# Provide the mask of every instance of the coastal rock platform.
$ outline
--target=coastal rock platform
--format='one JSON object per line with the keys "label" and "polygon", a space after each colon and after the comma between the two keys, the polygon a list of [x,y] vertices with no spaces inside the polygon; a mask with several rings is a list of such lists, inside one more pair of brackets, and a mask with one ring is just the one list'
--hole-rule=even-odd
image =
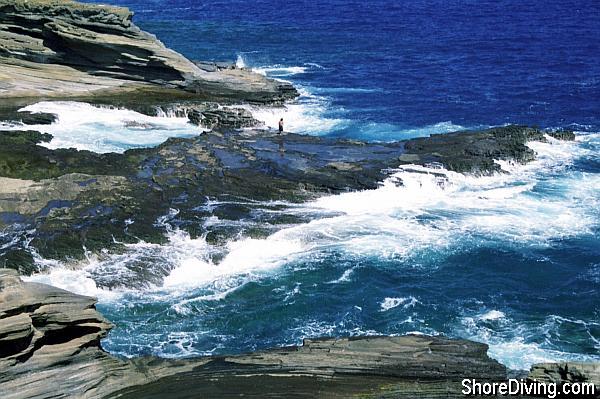
{"label": "coastal rock platform", "polygon": [[[129,150],[122,154],[113,153],[101,154],[71,149],[50,149],[39,144],[51,139],[50,135],[29,131],[0,132],[0,176],[5,183],[0,188],[0,225],[10,226],[17,222],[23,231],[22,240],[17,240],[0,252],[0,260],[5,267],[15,268],[26,274],[36,270],[26,248],[34,248],[39,255],[47,259],[75,261],[85,259],[86,252],[119,251],[124,244],[139,242],[165,243],[166,229],[155,222],[176,208],[179,215],[171,222],[194,237],[205,236],[210,243],[224,242],[240,233],[258,237],[269,232],[224,230],[214,226],[205,228],[192,221],[205,215],[198,208],[207,201],[236,199],[248,204],[234,209],[217,209],[220,218],[242,220],[248,217],[265,201],[302,202],[323,195],[376,188],[398,168],[420,166],[429,168],[427,173],[439,173],[443,179],[443,168],[454,172],[478,174],[503,173],[495,160],[501,159],[524,163],[535,159],[535,153],[526,144],[533,140],[547,140],[548,134],[564,139],[574,139],[570,132],[548,133],[522,126],[509,126],[473,132],[463,132],[393,143],[369,143],[291,134],[279,135],[267,130],[228,130],[208,132],[192,138],[173,138],[156,147]],[[290,223],[291,219],[282,214],[282,223]],[[275,228],[279,222],[271,220],[268,224]],[[164,276],[155,276],[154,282],[160,282]]]}
{"label": "coastal rock platform", "polygon": [[296,97],[298,92],[289,84],[273,80],[247,70],[235,68],[215,69],[211,72],[201,68],[178,53],[164,46],[155,36],[143,31],[132,22],[133,14],[127,8],[81,3],[69,0],[0,0],[0,96],[4,105],[22,105],[32,98],[83,98],[114,103],[147,104],[172,100],[213,100],[275,104]]}

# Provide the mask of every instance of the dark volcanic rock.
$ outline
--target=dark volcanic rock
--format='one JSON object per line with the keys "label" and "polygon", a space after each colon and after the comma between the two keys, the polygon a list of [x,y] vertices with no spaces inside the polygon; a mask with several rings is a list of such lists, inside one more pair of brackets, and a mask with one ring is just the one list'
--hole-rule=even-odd
{"label": "dark volcanic rock", "polygon": [[48,134],[44,134],[34,131],[0,131],[0,176],[32,180],[38,180],[58,177],[70,173],[82,173],[112,175],[121,175],[135,173],[129,161],[144,153],[144,149],[131,152],[125,157],[119,154],[110,153],[106,154],[98,154],[87,151],[77,151],[73,149],[61,149],[53,150],[37,145],[42,142],[49,142],[53,137]]}
{"label": "dark volcanic rock", "polygon": [[549,132],[547,134],[552,137],[559,140],[571,141],[575,140],[575,136],[574,132],[567,130],[559,130],[555,131]]}
{"label": "dark volcanic rock", "polygon": [[525,163],[535,159],[535,152],[526,145],[528,141],[545,141],[545,134],[553,135],[557,138],[565,140],[573,140],[575,135],[571,132],[547,133],[537,129],[520,126],[508,126],[478,131],[471,131],[432,135],[431,137],[408,140],[405,145],[406,153],[399,159],[403,163],[417,163],[421,164],[434,163],[440,163],[450,170],[463,173],[488,174],[501,171],[500,165],[493,161],[497,160],[511,160],[521,163]]}
{"label": "dark volcanic rock", "polygon": [[0,122],[12,122],[21,123],[25,125],[49,125],[57,120],[57,115],[49,113],[32,113],[27,111],[23,111],[19,112],[13,107],[8,108],[0,108]]}
{"label": "dark volcanic rock", "polygon": [[365,143],[291,134],[282,136],[263,131],[209,132],[190,139],[170,139],[155,148],[129,150],[122,154],[99,154],[71,149],[51,150],[36,143],[50,138],[35,132],[0,132],[0,177],[0,224],[8,226],[17,221],[22,228],[33,232],[19,243],[6,246],[0,251],[0,262],[23,271],[32,271],[32,265],[19,264],[25,244],[33,247],[45,258],[64,260],[84,259],[84,247],[95,254],[104,250],[121,251],[124,244],[140,241],[165,243],[165,227],[155,222],[174,208],[180,212],[171,222],[196,237],[204,235],[213,243],[223,242],[239,234],[267,234],[277,228],[277,222],[265,220],[265,230],[243,230],[195,223],[197,218],[211,216],[198,209],[209,200],[241,201],[249,205],[236,210],[216,208],[220,219],[249,219],[263,201],[280,200],[296,202],[314,198],[323,194],[375,188],[399,165],[438,162],[452,171],[488,174],[500,170],[494,159],[513,159],[523,163],[536,157],[526,143],[530,140],[546,140],[542,131],[524,127],[509,126],[476,132],[455,133],[389,144]]}
{"label": "dark volcanic rock", "polygon": [[196,125],[212,129],[234,129],[254,127],[262,125],[262,123],[254,118],[249,110],[237,107],[222,107],[217,104],[207,104],[203,106],[195,106],[188,109],[187,114],[190,122]]}

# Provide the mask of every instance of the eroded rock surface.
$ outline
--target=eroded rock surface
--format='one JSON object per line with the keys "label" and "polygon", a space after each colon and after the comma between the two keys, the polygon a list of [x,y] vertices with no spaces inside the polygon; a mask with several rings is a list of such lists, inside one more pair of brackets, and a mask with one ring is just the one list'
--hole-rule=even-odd
{"label": "eroded rock surface", "polygon": [[408,335],[400,337],[366,337],[346,339],[329,339],[305,340],[302,346],[269,351],[240,356],[216,357],[191,371],[162,379],[147,385],[129,388],[118,393],[121,398],[141,398],[244,397],[259,398],[267,396],[277,398],[347,398],[351,397],[370,398],[462,398],[460,381],[467,376],[484,381],[505,380],[506,368],[486,356],[487,345],[461,340],[452,340],[441,337]]}
{"label": "eroded rock surface", "polygon": [[95,308],[96,298],[77,295],[48,285],[22,281],[14,270],[0,269],[0,390],[3,399],[29,398],[102,398],[107,393],[133,385],[145,383],[177,371],[190,370],[190,366],[177,362],[164,362],[158,359],[140,359],[136,362],[122,361],[111,356],[100,349],[100,341],[108,332],[112,326]]}
{"label": "eroded rock surface", "polygon": [[194,99],[198,98],[243,101],[269,104],[278,103],[297,96],[297,92],[291,85],[268,79],[261,75],[245,70],[234,68],[203,69],[176,52],[167,48],[152,35],[139,29],[132,21],[133,13],[126,8],[80,3],[68,0],[0,0],[0,96],[6,101],[11,98],[42,97],[83,97],[110,96],[119,93],[133,102],[149,100],[148,92],[153,96]]}
{"label": "eroded rock surface", "polygon": [[576,383],[589,383],[594,385],[597,395],[592,397],[600,397],[600,363],[568,362],[561,363],[544,363],[533,365],[527,378],[531,381],[536,381],[546,383],[554,383],[560,385],[567,383],[571,384]]}
{"label": "eroded rock surface", "polygon": [[209,397],[218,394],[222,397],[263,397],[266,393],[274,397],[315,397],[322,394],[332,397],[346,397],[359,394],[363,397],[459,397],[460,381],[463,377],[477,378],[485,381],[505,379],[505,367],[488,357],[486,345],[468,341],[426,336],[374,337],[305,340],[302,346],[277,349],[245,355],[210,357],[177,361],[152,358],[126,360],[116,359],[101,350],[99,343],[112,326],[95,310],[95,299],[70,293],[47,285],[22,281],[14,270],[0,269],[0,391],[5,399],[30,398],[98,398],[111,397],[170,398]]}

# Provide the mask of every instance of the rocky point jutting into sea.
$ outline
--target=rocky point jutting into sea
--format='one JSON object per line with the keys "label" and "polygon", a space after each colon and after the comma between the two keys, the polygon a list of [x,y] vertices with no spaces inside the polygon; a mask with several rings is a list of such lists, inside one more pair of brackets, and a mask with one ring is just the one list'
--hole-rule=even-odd
{"label": "rocky point jutting into sea", "polygon": [[[390,143],[377,143],[289,134],[282,137],[263,127],[243,105],[252,104],[280,107],[299,95],[293,86],[227,63],[193,62],[171,50],[132,23],[133,14],[124,8],[55,0],[0,0],[0,120],[6,128],[0,132],[0,227],[10,233],[16,224],[11,242],[0,249],[0,385],[1,398],[83,397],[87,398],[280,397],[461,398],[462,378],[499,382],[511,377],[550,382],[591,382],[600,387],[600,366],[590,363],[551,363],[534,365],[530,372],[509,369],[487,355],[488,345],[467,340],[424,335],[319,338],[309,337],[301,345],[232,356],[212,356],[177,360],[154,357],[123,359],[105,352],[100,343],[113,326],[95,308],[96,300],[44,284],[25,281],[20,277],[48,272],[49,262],[39,263],[39,259],[59,262],[75,269],[92,256],[101,258],[125,252],[127,245],[140,242],[159,244],[167,241],[168,225],[156,222],[176,208],[174,224],[192,238],[202,237],[218,246],[237,236],[265,237],[278,227],[306,222],[302,217],[283,209],[269,219],[270,228],[196,224],[207,201],[242,198],[251,201],[220,206],[218,217],[239,221],[277,201],[295,204],[332,194],[375,189],[400,168],[426,174],[436,169],[477,176],[504,173],[497,160],[525,164],[537,158],[528,143],[575,139],[572,131],[547,131],[525,126],[509,126],[445,134]],[[171,138],[158,146],[103,153],[45,146],[54,137],[27,127],[56,123],[56,114],[22,111],[23,107],[42,101],[80,101],[96,106],[128,108],[149,115],[167,112],[188,118],[191,126],[200,126],[208,130],[188,138]],[[172,270],[149,270],[133,265],[125,281],[98,274],[92,277],[99,288],[138,288],[159,284]]]}

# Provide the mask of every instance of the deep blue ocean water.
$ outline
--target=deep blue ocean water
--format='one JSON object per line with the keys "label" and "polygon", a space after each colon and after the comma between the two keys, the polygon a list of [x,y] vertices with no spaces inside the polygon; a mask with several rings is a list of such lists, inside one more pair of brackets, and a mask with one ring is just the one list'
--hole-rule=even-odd
{"label": "deep blue ocean water", "polygon": [[107,3],[129,6],[135,13],[135,21],[144,29],[154,33],[166,44],[192,59],[235,61],[240,54],[248,67],[304,67],[306,72],[292,76],[293,82],[328,98],[328,117],[350,119],[354,122],[337,130],[333,134],[393,140],[404,131],[448,122],[467,127],[520,123],[549,127],[586,125],[597,131],[599,126],[600,78],[600,7],[596,1],[468,1],[464,0],[400,1],[382,0],[360,1],[327,0],[311,1],[266,1],[114,0]]}
{"label": "deep blue ocean water", "polygon": [[[89,261],[88,276],[109,272],[127,278],[126,265],[144,262],[150,267],[167,267],[175,269],[162,287],[116,293],[101,292],[73,277],[72,272],[56,272],[52,281],[101,296],[99,308],[117,326],[103,344],[107,350],[126,356],[150,354],[173,357],[217,353],[232,353],[300,342],[303,337],[330,335],[428,333],[475,339],[491,345],[491,355],[511,367],[526,368],[534,362],[565,359],[600,360],[600,7],[596,1],[340,1],[270,1],[110,0],[135,10],[135,22],[190,59],[231,61],[298,85],[304,95],[284,114],[290,128],[298,132],[386,141],[461,129],[516,123],[577,130],[576,143],[535,144],[540,159],[528,166],[504,165],[512,174],[485,178],[466,177],[448,173],[442,189],[434,176],[398,170],[405,187],[387,183],[375,191],[327,197],[293,211],[314,216],[313,222],[283,229],[264,240],[240,239],[218,249],[173,229],[168,246],[137,245],[109,262]],[[217,265],[210,262],[210,253],[222,251],[225,259]],[[213,217],[201,223],[233,223]]]}

